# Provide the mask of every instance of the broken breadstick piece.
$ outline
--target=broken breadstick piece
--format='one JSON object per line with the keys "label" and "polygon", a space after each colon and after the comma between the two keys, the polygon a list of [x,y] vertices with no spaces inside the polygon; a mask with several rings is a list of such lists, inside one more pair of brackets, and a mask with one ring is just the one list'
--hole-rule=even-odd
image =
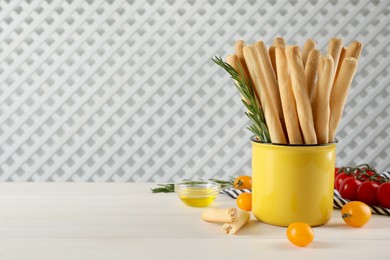
{"label": "broken breadstick piece", "polygon": [[309,38],[309,40],[308,38],[304,44],[302,51],[302,59],[303,65],[305,68],[307,61],[308,57],[310,52],[316,48],[316,43],[313,39]]}
{"label": "broken breadstick piece", "polygon": [[330,108],[329,107],[330,94],[332,89],[332,85],[331,78],[334,68],[334,64],[333,59],[330,55],[325,55],[327,56],[322,57],[319,63],[318,74],[318,83],[317,87],[316,94],[314,101],[313,113],[314,117],[315,127],[317,138],[319,144],[324,144],[328,143],[329,127]]}
{"label": "broken breadstick piece", "polygon": [[302,132],[303,137],[305,144],[317,144],[317,140],[315,130],[312,110],[310,100],[308,94],[305,76],[305,73],[299,48],[298,46],[288,46],[285,51],[291,75],[292,87],[296,103],[299,121]]}
{"label": "broken breadstick piece", "polygon": [[343,61],[341,66],[340,71],[335,83],[334,83],[330,98],[330,109],[329,132],[329,136],[328,141],[333,143],[337,127],[342,116],[343,111],[346,100],[349,90],[351,84],[355,73],[357,68],[358,62],[356,58],[350,57],[346,57]]}
{"label": "broken breadstick piece", "polygon": [[303,144],[299,123],[295,99],[293,93],[291,82],[291,79],[289,74],[287,61],[285,53],[285,48],[281,46],[276,46],[275,49],[277,70],[279,82],[279,86],[282,105],[288,138],[290,144]]}
{"label": "broken breadstick piece", "polygon": [[250,214],[248,212],[244,211],[240,211],[240,216],[236,222],[230,223],[225,223],[222,227],[223,231],[227,234],[231,235],[236,233],[239,230],[248,222],[250,218]]}
{"label": "broken breadstick piece", "polygon": [[238,220],[241,214],[237,208],[209,208],[204,210],[201,214],[202,221],[203,220],[209,222],[218,222],[222,223],[229,222],[234,222]]}
{"label": "broken breadstick piece", "polygon": [[305,74],[309,97],[311,99],[314,92],[315,84],[317,76],[318,66],[319,61],[321,56],[321,52],[316,49],[312,49],[314,50],[311,50],[308,56],[305,68]]}

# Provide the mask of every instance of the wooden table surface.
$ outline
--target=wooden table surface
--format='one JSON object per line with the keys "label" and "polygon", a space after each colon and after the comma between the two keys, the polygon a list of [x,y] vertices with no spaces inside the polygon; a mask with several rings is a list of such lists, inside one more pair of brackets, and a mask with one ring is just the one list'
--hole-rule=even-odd
{"label": "wooden table surface", "polygon": [[[202,222],[200,218],[201,208],[192,208],[184,205],[174,193],[166,194],[152,194],[149,189],[156,184],[124,183],[0,183],[0,259],[170,259],[327,259],[372,259],[379,257],[390,260],[390,217],[374,215],[369,223],[364,228],[354,228],[346,226],[340,217],[340,211],[335,209],[333,217],[327,225],[314,228],[315,238],[314,242],[306,248],[296,247],[289,243],[285,235],[286,229],[261,223],[253,219],[236,235],[229,236],[222,233],[220,224]],[[219,207],[235,206],[235,201],[221,193],[212,206]]]}

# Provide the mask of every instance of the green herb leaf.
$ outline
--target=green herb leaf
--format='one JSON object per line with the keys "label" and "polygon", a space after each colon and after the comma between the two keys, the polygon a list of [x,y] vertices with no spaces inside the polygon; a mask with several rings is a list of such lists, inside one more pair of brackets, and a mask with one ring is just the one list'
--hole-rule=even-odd
{"label": "green herb leaf", "polygon": [[238,90],[241,94],[244,99],[242,101],[249,112],[245,112],[245,113],[251,121],[252,125],[246,129],[248,129],[257,136],[261,141],[266,142],[271,142],[271,140],[268,129],[263,112],[262,108],[260,106],[250,81],[240,77],[238,72],[230,65],[222,60],[222,58],[217,56],[211,59],[218,65],[224,69],[235,81],[235,85]]}

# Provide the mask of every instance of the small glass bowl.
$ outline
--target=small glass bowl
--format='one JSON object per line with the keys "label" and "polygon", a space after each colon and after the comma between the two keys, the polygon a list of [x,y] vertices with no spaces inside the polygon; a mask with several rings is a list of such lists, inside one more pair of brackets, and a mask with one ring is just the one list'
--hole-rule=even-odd
{"label": "small glass bowl", "polygon": [[181,200],[187,205],[193,207],[205,207],[211,204],[215,199],[218,194],[221,190],[221,185],[215,182],[209,181],[196,181],[187,180],[175,183],[175,191],[178,195]]}

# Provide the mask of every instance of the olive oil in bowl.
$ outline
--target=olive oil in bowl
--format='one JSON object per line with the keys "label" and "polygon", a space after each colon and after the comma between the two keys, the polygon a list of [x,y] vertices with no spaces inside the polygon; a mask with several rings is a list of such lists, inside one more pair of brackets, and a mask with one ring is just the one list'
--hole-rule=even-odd
{"label": "olive oil in bowl", "polygon": [[221,188],[220,184],[214,182],[208,181],[183,181],[175,184],[175,190],[181,200],[187,205],[193,207],[205,207],[211,204],[215,199],[218,193],[220,192]]}

